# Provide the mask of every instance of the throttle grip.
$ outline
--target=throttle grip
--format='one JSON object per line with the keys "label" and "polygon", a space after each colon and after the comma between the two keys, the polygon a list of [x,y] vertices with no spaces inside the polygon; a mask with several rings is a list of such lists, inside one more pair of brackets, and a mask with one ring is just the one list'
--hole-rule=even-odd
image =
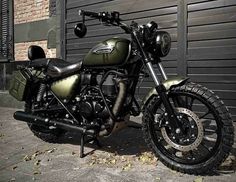
{"label": "throttle grip", "polygon": [[81,16],[85,15],[83,16],[89,16],[95,18],[99,18],[99,13],[92,12],[88,11],[80,10],[79,9],[78,14]]}

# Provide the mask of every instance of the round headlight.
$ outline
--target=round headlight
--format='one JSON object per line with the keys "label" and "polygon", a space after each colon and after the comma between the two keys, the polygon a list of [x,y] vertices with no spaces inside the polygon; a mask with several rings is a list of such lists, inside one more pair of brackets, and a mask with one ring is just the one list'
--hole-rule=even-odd
{"label": "round headlight", "polygon": [[171,37],[169,33],[164,31],[157,31],[155,37],[154,35],[155,39],[154,44],[152,48],[153,49],[152,53],[153,53],[159,57],[163,57],[167,56],[170,50],[171,46]]}

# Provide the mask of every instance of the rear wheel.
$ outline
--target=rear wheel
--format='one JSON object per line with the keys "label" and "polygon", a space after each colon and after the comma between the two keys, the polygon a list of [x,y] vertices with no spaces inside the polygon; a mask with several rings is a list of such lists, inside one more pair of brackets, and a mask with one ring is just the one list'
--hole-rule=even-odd
{"label": "rear wheel", "polygon": [[[46,142],[53,143],[57,143],[60,137],[64,135],[66,131],[58,128],[51,128],[37,125],[29,123],[28,122],[28,126],[34,135],[42,140]],[[31,113],[32,111],[32,104],[28,102],[28,103],[25,104],[25,112],[27,112]]]}
{"label": "rear wheel", "polygon": [[177,135],[170,126],[166,114],[163,104],[158,96],[154,96],[151,98],[146,106],[143,117],[143,131],[145,140],[149,147],[151,147],[159,159],[167,166],[173,169],[184,173],[195,174],[201,174],[206,173],[211,170],[218,167],[227,157],[232,147],[234,136],[234,130],[231,117],[227,109],[219,98],[215,94],[204,87],[193,83],[187,83],[186,85],[172,89],[169,93],[168,97],[175,110],[177,117],[180,121],[184,131],[182,135]]}

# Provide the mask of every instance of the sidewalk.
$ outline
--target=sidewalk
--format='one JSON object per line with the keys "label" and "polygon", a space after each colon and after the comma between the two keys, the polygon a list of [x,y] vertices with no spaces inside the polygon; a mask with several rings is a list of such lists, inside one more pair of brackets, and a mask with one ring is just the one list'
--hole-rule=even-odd
{"label": "sidewalk", "polygon": [[236,161],[234,156],[236,156],[236,145],[234,145],[233,153],[221,168],[220,173],[213,176],[195,176],[178,173],[167,168],[155,158],[145,144],[143,139],[141,130],[137,129],[127,128],[120,132],[109,138],[105,138],[101,140],[102,148],[97,150],[93,144],[86,147],[85,152],[90,152],[89,155],[82,159],[79,158],[80,143],[80,134],[69,133],[64,137],[60,139],[59,144],[50,144],[43,142],[35,137],[28,128],[26,123],[15,121],[12,116],[16,109],[0,108],[0,182],[15,181],[23,182],[32,181],[59,182],[63,181],[84,182],[145,182],[156,182],[160,181],[165,182],[174,182],[178,181],[185,182],[190,182],[196,180],[200,182],[204,181],[208,182],[212,181],[217,182],[236,182]]}

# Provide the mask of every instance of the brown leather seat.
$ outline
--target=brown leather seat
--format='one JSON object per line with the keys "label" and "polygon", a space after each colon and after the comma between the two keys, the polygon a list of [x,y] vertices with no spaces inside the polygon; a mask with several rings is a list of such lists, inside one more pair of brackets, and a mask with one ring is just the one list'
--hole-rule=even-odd
{"label": "brown leather seat", "polygon": [[43,69],[45,70],[47,75],[54,78],[61,77],[63,77],[71,75],[80,70],[82,66],[82,62],[74,63],[75,64],[67,62],[61,59],[55,58],[40,58],[42,59],[37,59],[33,60],[30,62],[30,66],[34,67],[36,69]]}

